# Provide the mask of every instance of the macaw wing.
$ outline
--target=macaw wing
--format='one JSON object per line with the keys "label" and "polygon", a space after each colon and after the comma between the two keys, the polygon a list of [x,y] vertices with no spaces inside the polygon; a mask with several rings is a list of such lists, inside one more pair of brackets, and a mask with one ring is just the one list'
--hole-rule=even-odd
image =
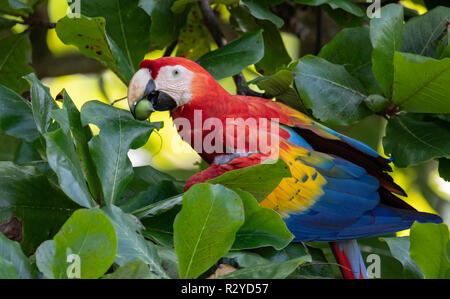
{"label": "macaw wing", "polygon": [[283,128],[291,133],[291,138],[280,143],[280,156],[290,167],[292,177],[283,179],[279,186],[263,201],[261,205],[278,211],[283,217],[289,229],[295,236],[295,241],[332,241],[365,237],[386,234],[409,228],[414,221],[429,222],[442,222],[438,216],[419,212],[405,203],[401,205],[396,203],[400,199],[389,193],[395,200],[390,199],[396,204],[385,205],[381,199],[385,195],[379,191],[385,189],[380,186],[379,181],[362,167],[336,156],[315,151],[306,141],[289,128]]}

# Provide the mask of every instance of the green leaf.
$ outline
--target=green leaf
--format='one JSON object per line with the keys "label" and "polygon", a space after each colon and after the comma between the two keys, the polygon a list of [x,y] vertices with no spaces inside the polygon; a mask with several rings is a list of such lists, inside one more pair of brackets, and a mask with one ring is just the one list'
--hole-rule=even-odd
{"label": "green leaf", "polygon": [[264,31],[263,30],[264,50],[264,56],[255,66],[256,70],[260,73],[266,75],[275,73],[279,68],[290,63],[291,59],[285,47],[279,31],[277,29],[273,24],[267,21],[260,21],[259,23]]}
{"label": "green leaf", "polygon": [[395,79],[394,83],[393,102],[404,110],[409,112],[428,113],[450,113],[450,101],[448,101],[448,94],[450,94],[450,86],[448,83],[450,79],[450,58],[439,60],[403,53],[396,52],[394,57]]}
{"label": "green leaf", "polygon": [[325,45],[321,50],[318,56],[327,60],[332,63],[342,65],[344,66],[350,75],[360,80],[361,83],[370,94],[380,93],[380,89],[376,82],[372,69],[372,64],[371,57],[373,48],[370,41],[369,28],[364,26],[360,27],[343,29],[334,37],[332,41]]}
{"label": "green leaf", "polygon": [[344,10],[352,14],[360,17],[364,15],[364,11],[362,7],[357,4],[350,2],[352,1],[342,0],[295,0],[296,4],[297,3],[314,6],[322,5],[327,4],[333,9],[337,9],[339,8]]}
{"label": "green leaf", "polygon": [[266,264],[258,265],[253,266],[235,271],[227,275],[218,278],[225,279],[281,279],[285,278],[295,271],[297,267],[305,262],[310,262],[310,256],[304,256],[281,262],[275,262]]}
{"label": "green leaf", "polygon": [[56,33],[63,43],[76,46],[85,56],[98,60],[106,67],[110,68],[125,83],[133,74],[133,69],[126,63],[122,62],[123,54],[115,57],[109,45],[105,30],[105,19],[101,17],[89,18],[82,15],[78,18],[73,18],[65,17],[59,20],[56,25]]}
{"label": "green leaf", "polygon": [[259,30],[260,28],[253,17],[251,15],[247,8],[243,6],[238,5],[236,6],[229,7],[230,17],[230,24],[237,30],[243,32],[253,32]]}
{"label": "green leaf", "polygon": [[66,222],[58,233],[54,236],[55,246],[55,250],[54,263],[52,268],[55,278],[67,278],[71,263],[66,262],[70,254],[76,254],[80,259],[80,278],[96,279],[105,273],[109,268],[113,264],[117,249],[117,239],[113,224],[97,207],[89,210],[83,209],[77,210]]}
{"label": "green leaf", "polygon": [[174,184],[170,181],[163,181],[150,186],[144,191],[129,199],[123,204],[119,205],[123,211],[131,213],[142,208],[154,203],[168,198],[180,194]]}
{"label": "green leaf", "polygon": [[209,180],[208,183],[215,184],[220,184],[231,189],[241,189],[250,193],[260,202],[268,196],[279,184],[284,177],[291,177],[290,169],[282,159],[278,159],[275,163],[264,163],[227,172],[216,178]]}
{"label": "green leaf", "polygon": [[205,54],[210,51],[210,36],[208,28],[205,25],[202,13],[198,5],[193,5],[188,14],[186,24],[181,28],[180,33],[178,37],[177,48],[176,56],[181,56],[189,59],[194,60]]}
{"label": "green leaf", "polygon": [[159,201],[155,203],[142,208],[133,212],[134,215],[139,218],[152,217],[157,216],[172,209],[177,206],[181,205],[182,203],[182,196],[180,195],[178,196],[174,196],[174,197]]}
{"label": "green leaf", "polygon": [[[84,1],[81,7],[81,11],[82,15],[90,17],[104,17],[106,21],[106,30],[109,42],[115,56],[124,59],[121,69],[127,81],[131,79],[132,75],[136,72],[139,64],[144,57],[150,45],[150,19],[146,13],[138,5],[138,0],[111,0],[109,1],[97,0]],[[123,53],[123,57],[117,56],[119,51]],[[128,71],[123,71],[126,64]]]}
{"label": "green leaf", "polygon": [[51,124],[52,120],[50,114],[51,110],[58,108],[57,104],[52,97],[50,93],[50,89],[42,84],[38,79],[34,73],[32,73],[24,77],[31,85],[31,94],[32,110],[36,125],[37,129],[41,134],[45,134],[48,130]]}
{"label": "green leaf", "polygon": [[291,107],[300,111],[304,111],[305,109],[302,102],[293,86],[294,79],[294,75],[292,71],[287,69],[281,69],[274,74],[269,76],[259,77],[247,83],[256,84],[260,90],[264,90],[266,94],[270,97],[275,97],[277,101],[281,102]]}
{"label": "green leaf", "polygon": [[350,13],[342,9],[332,9],[331,7],[327,6],[322,6],[322,8],[333,21],[340,26],[345,28],[348,27],[353,27],[362,26],[365,19],[364,16],[360,17]]}
{"label": "green leaf", "polygon": [[153,278],[150,272],[149,268],[147,264],[141,260],[134,260],[118,268],[114,273],[106,275],[102,278],[107,279],[148,279]]}
{"label": "green leaf", "polygon": [[56,246],[54,240],[47,240],[38,247],[36,251],[36,263],[38,268],[40,272],[42,272],[45,278],[52,279],[54,278],[53,270],[52,268],[54,263],[54,259],[56,251]]}
{"label": "green leaf", "polygon": [[262,20],[267,20],[271,22],[276,25],[277,29],[282,27],[284,23],[283,19],[272,13],[269,9],[268,4],[270,3],[264,3],[264,1],[250,0],[240,0],[241,4],[247,7],[252,15],[256,18]]}
{"label": "green leaf", "polygon": [[441,278],[450,278],[449,272],[450,264],[447,254],[447,248],[449,237],[449,232],[447,224],[416,223],[411,227],[410,238],[411,245],[410,252],[412,258],[421,269],[426,279]]}
{"label": "green leaf", "polygon": [[439,120],[431,121],[420,120],[405,116],[406,117],[392,117],[389,121],[386,130],[386,135],[383,139],[383,145],[386,153],[392,154],[396,167],[405,167],[427,161],[433,158],[447,157],[450,156],[450,127],[444,122]]}
{"label": "green leaf", "polygon": [[140,259],[149,265],[152,271],[154,276],[161,278],[168,278],[161,266],[161,263],[155,247],[151,242],[145,240],[143,236],[139,232],[142,228],[142,226],[137,219],[135,219],[133,215],[123,213],[119,207],[111,206],[103,209],[103,210],[109,218],[113,224],[117,234],[118,244],[117,253],[115,259],[115,263],[122,266],[131,261],[136,259]]}
{"label": "green leaf", "polygon": [[[20,246],[17,242],[10,240],[4,235],[0,231],[0,278],[8,278],[1,276],[5,274],[14,275],[11,269],[11,265],[14,267],[15,273],[18,277],[23,279],[36,278],[36,274],[33,269],[28,259],[22,251]],[[3,268],[6,271],[4,274],[2,273]],[[3,265],[7,267],[7,269],[4,268]]]}
{"label": "green leaf", "polygon": [[39,136],[33,116],[30,104],[19,95],[12,90],[4,86],[0,85],[0,130],[11,136],[31,142],[39,138]]}
{"label": "green leaf", "polygon": [[267,246],[271,246],[279,250],[285,247],[293,240],[294,236],[287,228],[285,223],[278,213],[270,209],[259,206],[258,202],[255,199],[250,193],[238,189],[234,190],[240,197],[244,205],[245,215],[245,221],[244,223],[236,234],[236,238],[232,248],[233,250],[242,249],[248,249]]}
{"label": "green leaf", "polygon": [[[176,0],[140,0],[139,4],[151,18],[152,25],[150,29],[150,34],[151,44],[159,48],[163,48],[176,40],[180,29],[185,24],[186,14],[174,14],[171,8],[175,1]],[[177,13],[182,13],[186,5],[183,5],[180,9],[175,8]]]}
{"label": "green leaf", "polygon": [[6,30],[8,29],[10,29],[17,23],[12,20],[1,17],[0,18],[0,31]]}
{"label": "green leaf", "polygon": [[412,259],[409,253],[410,251],[410,242],[409,237],[392,237],[390,238],[382,238],[388,245],[392,255],[399,261],[402,263],[404,270],[404,277],[409,279],[414,278],[412,279],[424,278],[423,274],[418,266]]}
{"label": "green leaf", "polygon": [[23,235],[22,248],[27,255],[31,254],[45,240],[51,239],[68,217],[79,207],[71,200],[58,188],[53,184],[48,181],[47,177],[38,172],[34,167],[24,166],[17,166],[10,162],[0,162],[0,213],[7,211],[14,211],[17,218],[22,219],[23,229]]}
{"label": "green leaf", "polygon": [[70,135],[64,133],[62,129],[57,130],[44,135],[46,141],[47,151],[47,157],[50,167],[54,170],[58,177],[59,184],[62,189],[73,201],[82,206],[89,208],[95,206],[95,202],[92,198],[87,185],[81,168],[81,164],[76,155],[74,146]]}
{"label": "green leaf", "polygon": [[89,151],[88,141],[93,137],[91,130],[89,126],[83,126],[81,122],[81,115],[74,103],[65,90],[63,90],[63,110],[67,115],[68,124],[72,135],[76,145],[76,153],[81,163],[81,167],[87,180],[91,193],[97,201],[102,197],[101,183],[98,176],[97,176],[94,163]]}
{"label": "green leaf", "polygon": [[363,103],[366,91],[360,82],[349,74],[343,66],[331,63],[321,58],[308,55],[299,60],[295,73],[295,81],[296,87],[306,107],[312,109],[314,116],[325,123],[332,125],[349,125],[369,115],[370,111]]}
{"label": "green leaf", "polygon": [[29,64],[31,63],[31,45],[28,36],[23,34],[15,34],[0,40],[0,84],[4,85],[19,93],[25,92],[28,88],[28,83],[21,77],[33,71]]}
{"label": "green leaf", "polygon": [[438,169],[440,177],[447,181],[448,182],[450,182],[450,158],[442,158],[440,159],[439,160],[439,169]]}
{"label": "green leaf", "polygon": [[379,112],[386,108],[386,107],[389,103],[389,100],[380,95],[376,94],[371,94],[373,95],[369,95],[364,101],[367,106],[371,111],[375,112]]}
{"label": "green leaf", "polygon": [[378,84],[386,97],[390,97],[392,90],[392,86],[394,79],[394,68],[393,66],[394,52],[400,50],[402,40],[403,22],[403,8],[401,5],[393,4],[389,4],[389,5],[382,7],[380,12],[381,16],[380,18],[373,18],[370,22],[370,36],[373,48],[372,57],[372,69]]}
{"label": "green leaf", "polygon": [[244,68],[261,60],[264,55],[263,38],[261,30],[257,32],[246,34],[240,38],[226,45],[199,58],[197,62],[203,67],[217,80],[232,76],[240,72]]}
{"label": "green leaf", "polygon": [[0,279],[19,279],[16,269],[13,263],[7,260],[0,256]]}
{"label": "green leaf", "polygon": [[412,18],[406,23],[404,27],[401,51],[436,58],[436,49],[440,38],[447,28],[447,23],[450,18],[450,8],[440,6],[442,7],[437,7],[423,15]]}
{"label": "green leaf", "polygon": [[175,219],[174,226],[174,240],[175,250],[178,257],[180,278],[196,278],[208,269],[223,256],[228,252],[234,241],[235,235],[239,228],[244,222],[244,214],[242,202],[239,196],[234,192],[220,185],[198,184],[190,188],[183,196],[183,205],[181,210]]}
{"label": "green leaf", "polygon": [[89,141],[89,149],[94,162],[95,163],[98,176],[102,184],[103,193],[105,201],[108,205],[114,204],[133,177],[133,169],[127,154],[130,148],[137,148],[145,144],[152,130],[158,126],[147,121],[139,121],[135,120],[129,111],[122,110],[97,101],[90,101],[83,105],[81,112],[81,120],[83,125],[94,124],[99,127],[100,133]]}
{"label": "green leaf", "polygon": [[24,2],[19,0],[0,0],[0,12],[3,13],[10,15],[17,16],[28,16],[33,10],[31,6]]}

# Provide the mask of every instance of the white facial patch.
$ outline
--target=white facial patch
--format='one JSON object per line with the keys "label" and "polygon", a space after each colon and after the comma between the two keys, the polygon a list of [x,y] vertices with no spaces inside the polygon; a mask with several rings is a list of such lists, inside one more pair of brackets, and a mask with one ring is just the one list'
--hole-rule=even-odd
{"label": "white facial patch", "polygon": [[179,65],[173,66],[167,66],[161,67],[155,80],[156,90],[165,92],[176,102],[178,107],[182,106],[186,104],[192,99],[191,84],[192,80],[194,76],[194,73],[184,67]]}

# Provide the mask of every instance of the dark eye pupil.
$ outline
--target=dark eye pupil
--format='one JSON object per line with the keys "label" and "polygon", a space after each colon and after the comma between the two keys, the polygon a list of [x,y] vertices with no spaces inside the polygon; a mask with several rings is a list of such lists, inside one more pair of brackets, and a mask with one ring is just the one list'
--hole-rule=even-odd
{"label": "dark eye pupil", "polygon": [[179,70],[175,70],[174,73],[174,75],[178,75],[179,72],[177,71]]}

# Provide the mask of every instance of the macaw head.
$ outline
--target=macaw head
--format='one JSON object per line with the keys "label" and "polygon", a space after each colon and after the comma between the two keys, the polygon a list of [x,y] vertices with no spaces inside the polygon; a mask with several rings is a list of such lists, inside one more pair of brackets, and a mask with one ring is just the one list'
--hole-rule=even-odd
{"label": "macaw head", "polygon": [[142,120],[147,119],[154,110],[160,111],[173,110],[189,103],[209,91],[222,88],[220,86],[206,70],[196,63],[190,60],[179,57],[164,57],[154,60],[145,60],[140,63],[139,69],[132,78],[128,87],[128,102],[131,112],[136,119]]}

